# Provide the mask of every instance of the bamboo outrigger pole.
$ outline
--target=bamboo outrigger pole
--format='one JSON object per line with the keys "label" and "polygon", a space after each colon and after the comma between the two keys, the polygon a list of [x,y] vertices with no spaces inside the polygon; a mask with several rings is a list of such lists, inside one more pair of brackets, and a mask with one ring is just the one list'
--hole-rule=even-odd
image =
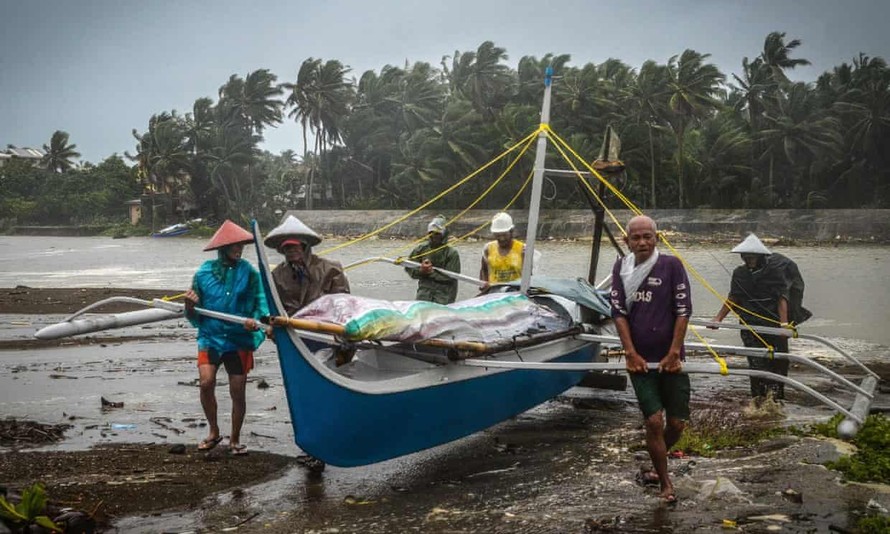
{"label": "bamboo outrigger pole", "polygon": [[[407,259],[395,259],[381,256],[379,257],[371,257],[353,262],[344,266],[344,270],[360,265],[373,262],[380,262],[389,263],[398,266],[417,268],[421,267],[421,264]],[[456,280],[472,284],[477,286],[481,286],[486,283],[476,278],[437,267],[433,267],[433,270]]]}

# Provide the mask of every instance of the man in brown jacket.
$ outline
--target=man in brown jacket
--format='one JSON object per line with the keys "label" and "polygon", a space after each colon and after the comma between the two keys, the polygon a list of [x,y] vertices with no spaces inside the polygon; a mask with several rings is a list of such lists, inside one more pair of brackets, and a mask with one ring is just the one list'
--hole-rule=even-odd
{"label": "man in brown jacket", "polygon": [[266,246],[274,248],[285,256],[285,260],[273,269],[273,278],[280,298],[288,315],[292,315],[301,308],[323,295],[350,292],[349,283],[340,263],[317,256],[312,253],[312,247],[320,243],[322,239],[319,235],[294,216],[289,216],[284,222],[270,232],[265,241]]}

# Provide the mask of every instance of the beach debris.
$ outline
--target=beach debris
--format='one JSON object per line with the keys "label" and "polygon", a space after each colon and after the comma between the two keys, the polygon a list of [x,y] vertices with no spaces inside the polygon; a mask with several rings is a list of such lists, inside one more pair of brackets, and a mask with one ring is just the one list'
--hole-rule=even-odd
{"label": "beach debris", "polygon": [[58,374],[50,374],[47,376],[51,379],[78,379],[78,377],[66,375]]}
{"label": "beach debris", "polygon": [[268,389],[270,386],[266,380],[261,378],[257,384],[257,388],[260,389]]}
{"label": "beach debris", "polygon": [[769,522],[790,523],[791,521],[790,517],[786,515],[782,514],[768,514],[770,515],[750,516],[746,518],[749,521]]}
{"label": "beach debris", "polygon": [[168,449],[168,453],[173,454],[185,454],[186,452],[186,446],[183,444],[175,444]]}
{"label": "beach debris", "polygon": [[270,439],[277,440],[277,438],[273,436],[261,434],[253,431],[251,431],[250,434],[252,436]]}
{"label": "beach debris", "polygon": [[585,520],[585,532],[618,532],[625,521],[620,515],[612,516],[614,517],[589,518]]}
{"label": "beach debris", "polygon": [[229,527],[222,528],[221,531],[224,532],[229,532],[237,530],[241,526],[252,520],[261,514],[256,512],[245,519]]}
{"label": "beach debris", "polygon": [[518,461],[511,466],[507,468],[486,471],[474,473],[466,476],[467,479],[472,478],[496,474],[500,474],[513,471],[518,469],[520,464]]}
{"label": "beach debris", "polygon": [[685,476],[678,476],[674,481],[674,485],[681,498],[694,498],[699,501],[716,500],[732,500],[736,501],[749,502],[749,500],[741,490],[737,487],[733,481],[725,477],[718,477],[714,479],[698,481],[687,475]]}
{"label": "beach debris", "polygon": [[358,506],[374,504],[375,501],[367,499],[363,497],[357,497],[352,495],[348,495],[344,497],[344,503],[348,505]]}
{"label": "beach debris", "polygon": [[172,419],[165,417],[153,417],[149,420],[154,424],[160,426],[165,429],[182,435],[185,431],[175,427],[167,423],[172,423]]}
{"label": "beach debris", "polygon": [[110,401],[103,396],[99,398],[103,409],[110,409],[123,408],[125,403],[121,402],[116,402]]}
{"label": "beach debris", "polygon": [[873,498],[872,498],[867,502],[867,507],[869,510],[873,510],[877,511],[882,514],[888,514],[888,509],[880,504],[880,503]]}
{"label": "beach debris", "polygon": [[64,532],[91,533],[96,531],[96,520],[84,511],[67,508],[61,509],[61,514],[53,518],[53,521],[57,526],[62,527]]}
{"label": "beach debris", "polygon": [[112,423],[110,427],[114,430],[130,430],[135,429],[137,425],[136,424],[128,423]]}
{"label": "beach debris", "polygon": [[22,421],[10,418],[0,420],[0,445],[5,446],[14,446],[39,445],[56,442],[64,439],[64,432],[68,429],[72,428],[72,425],[64,424],[52,425],[54,424],[43,424],[32,421]]}
{"label": "beach debris", "polygon": [[780,494],[784,499],[790,502],[797,504],[802,504],[803,500],[803,495],[795,490],[791,488],[787,488]]}

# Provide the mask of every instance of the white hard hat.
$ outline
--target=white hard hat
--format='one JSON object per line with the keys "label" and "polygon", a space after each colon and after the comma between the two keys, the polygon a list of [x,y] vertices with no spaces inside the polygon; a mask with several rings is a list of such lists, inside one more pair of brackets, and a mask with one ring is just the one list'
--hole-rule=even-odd
{"label": "white hard hat", "polygon": [[508,232],[514,228],[513,220],[509,214],[501,212],[495,215],[492,220],[490,228],[492,233],[497,233]]}
{"label": "white hard hat", "polygon": [[731,250],[732,253],[770,255],[771,251],[765,246],[755,234],[751,233],[745,240]]}

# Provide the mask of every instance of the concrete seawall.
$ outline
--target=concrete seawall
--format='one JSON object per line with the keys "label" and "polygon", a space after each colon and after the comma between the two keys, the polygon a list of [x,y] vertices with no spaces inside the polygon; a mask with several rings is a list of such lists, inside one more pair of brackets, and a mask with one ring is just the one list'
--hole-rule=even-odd
{"label": "concrete seawall", "polygon": [[[653,210],[647,213],[657,221],[661,230],[679,234],[680,238],[733,240],[753,232],[764,238],[826,242],[830,241],[890,243],[890,209],[848,210],[728,210],[695,209],[691,210]],[[356,211],[334,210],[289,211],[319,233],[331,235],[360,235],[389,224],[403,216],[404,212],[380,210]],[[548,210],[540,215],[539,238],[590,238],[593,231],[593,216],[589,210]],[[439,212],[429,211],[392,226],[381,232],[381,236],[413,237],[425,233],[428,221]],[[463,234],[488,221],[495,212],[491,210],[472,210],[451,226],[452,234]],[[519,232],[525,234],[527,218],[524,212],[510,211]],[[615,217],[623,226],[632,215],[628,210],[615,210]],[[450,219],[460,212],[446,210],[441,213]],[[489,233],[484,229],[479,236],[487,238]],[[614,233],[615,228],[607,216]]]}

